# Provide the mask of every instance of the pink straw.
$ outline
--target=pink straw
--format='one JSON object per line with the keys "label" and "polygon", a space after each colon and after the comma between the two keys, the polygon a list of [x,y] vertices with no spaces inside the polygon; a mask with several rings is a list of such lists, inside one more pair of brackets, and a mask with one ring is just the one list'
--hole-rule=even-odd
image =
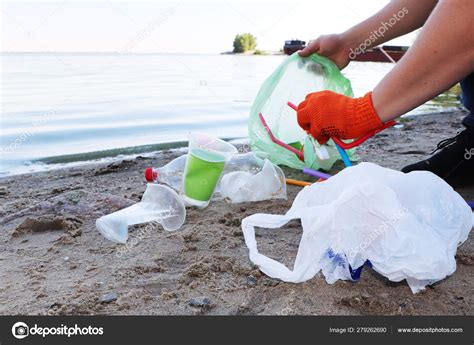
{"label": "pink straw", "polygon": [[292,152],[298,156],[300,160],[304,161],[304,154],[300,151],[289,145],[281,141],[274,136],[271,130],[267,124],[262,114],[260,113],[259,112],[259,116],[262,123],[269,135],[271,140],[278,145]]}
{"label": "pink straw", "polygon": [[[276,144],[294,153],[298,156],[300,160],[304,161],[304,153],[281,141],[276,138],[267,124],[262,114],[260,112],[259,114],[260,119],[262,123],[262,124],[268,133],[270,137],[271,140]],[[321,180],[323,180],[327,179],[331,177],[331,175],[323,173],[320,172],[312,169],[306,168],[304,168],[303,172],[312,176],[317,177]]]}

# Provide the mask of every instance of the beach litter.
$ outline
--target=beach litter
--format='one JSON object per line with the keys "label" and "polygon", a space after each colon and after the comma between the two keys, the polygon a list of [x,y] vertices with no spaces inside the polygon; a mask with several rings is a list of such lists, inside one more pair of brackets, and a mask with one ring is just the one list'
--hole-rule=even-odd
{"label": "beach litter", "polygon": [[207,207],[224,170],[226,164],[237,151],[236,147],[229,143],[217,138],[201,133],[191,133],[189,137],[189,145],[187,158],[183,176],[180,194],[186,205],[201,208]]}
{"label": "beach litter", "polygon": [[[305,99],[307,94],[318,91],[329,90],[349,96],[353,95],[350,81],[342,75],[337,66],[327,58],[314,54],[306,58],[301,57],[296,53],[283,61],[262,85],[251,107],[249,122],[249,135],[252,152],[265,152],[272,163],[279,165],[283,165],[300,170],[307,168],[315,170],[330,170],[336,161],[340,160],[341,156],[334,141],[330,140],[322,146],[299,126],[293,109],[287,104],[297,104]],[[355,148],[353,148],[347,151],[347,157],[346,166],[354,157]]]}
{"label": "beach litter", "polygon": [[[145,180],[148,182],[153,182],[166,185],[178,192],[180,191],[182,184],[182,179],[187,159],[188,154],[184,154],[174,159],[162,167],[148,167],[145,171]],[[264,159],[259,157],[255,152],[248,152],[246,153],[238,153],[232,156],[229,162],[228,161],[224,168],[223,175],[239,171],[243,171],[255,174],[259,172],[262,168],[264,163]],[[215,189],[212,200],[216,195],[220,193],[220,187],[218,183]]]}
{"label": "beach litter", "polygon": [[[405,279],[414,294],[427,286],[443,279],[452,274],[456,268],[455,254],[458,246],[466,240],[473,226],[474,217],[470,207],[445,181],[430,172],[416,171],[407,174],[370,163],[362,163],[343,170],[326,181],[306,187],[297,195],[290,210],[285,215],[263,214],[254,214],[242,220],[242,228],[250,259],[264,273],[271,277],[294,283],[307,281],[321,271],[330,285],[340,279],[355,281],[360,277],[363,265],[367,265],[391,281],[398,282]],[[303,232],[292,271],[277,261],[258,252],[255,234],[255,226],[275,230],[293,219],[301,219]]]}
{"label": "beach litter", "polygon": [[[233,203],[248,202],[252,202],[275,199],[287,199],[286,183],[302,185],[308,185],[312,183],[287,179],[279,166],[273,164],[267,159],[262,159],[252,151],[247,153],[236,154],[226,163],[221,179],[218,181],[213,194],[211,200],[224,200]],[[179,191],[182,185],[182,179],[186,163],[187,153],[175,159],[163,167],[159,168],[148,167],[145,172],[145,177],[148,182],[152,182],[163,183],[178,191]]]}
{"label": "beach litter", "polygon": [[[310,136],[306,140],[305,145],[302,145],[300,149],[295,148],[295,145],[289,145],[275,137],[272,130],[271,130],[261,112],[259,116],[261,122],[272,142],[281,147],[293,153],[302,161],[311,166],[311,162],[328,160],[330,159],[329,152],[325,146],[317,146],[315,141]],[[365,135],[349,143],[346,143],[337,138],[331,138],[334,142],[341,159],[346,167],[350,167],[353,165],[348,154],[345,150],[353,149],[381,131],[392,126],[396,125],[396,121],[389,121],[380,128]],[[312,176],[323,179],[327,179],[332,176],[307,167],[306,167],[303,168],[303,172]],[[286,102],[292,109],[297,110],[297,106],[290,102]]]}
{"label": "beach litter", "polygon": [[260,171],[255,174],[244,171],[237,171],[229,173],[223,176],[220,185],[221,196],[233,203],[246,202],[254,202],[273,199],[287,199],[285,174],[278,166],[274,165],[266,158],[263,166]]}
{"label": "beach litter", "polygon": [[120,243],[126,243],[128,236],[128,227],[132,225],[158,221],[166,231],[178,230],[184,224],[186,215],[185,205],[203,209],[208,206],[217,189],[219,189],[218,198],[234,203],[243,202],[251,202],[275,199],[287,199],[285,175],[282,170],[267,159],[261,159],[255,153],[237,154],[237,149],[232,145],[224,141],[202,133],[192,133],[190,137],[189,152],[175,159],[163,167],[157,168],[147,168],[145,172],[145,178],[150,182],[140,202],[131,206],[97,219],[96,227],[103,236],[112,241]]}
{"label": "beach litter", "polygon": [[144,176],[145,176],[146,181],[151,183],[153,182],[166,185],[179,192],[181,186],[183,173],[187,158],[187,153],[174,159],[165,165],[161,167],[156,168],[150,167],[146,168]]}
{"label": "beach litter", "polygon": [[303,58],[296,53],[285,60],[263,84],[251,108],[249,126],[249,134],[252,150],[266,153],[271,161],[278,165],[282,164],[303,171],[319,178],[326,179],[331,176],[317,171],[320,169],[329,170],[337,160],[341,159],[346,167],[352,166],[353,155],[355,148],[379,132],[396,124],[396,121],[389,121],[380,128],[354,140],[345,142],[337,138],[332,138],[326,144],[321,145],[298,125],[295,113],[290,110],[296,111],[297,107],[294,102],[299,103],[308,93],[324,90],[331,90],[349,96],[353,96],[350,81],[342,75],[337,67],[329,60],[316,54]]}
{"label": "beach litter", "polygon": [[310,182],[287,178],[286,181],[287,184],[303,187],[311,185],[312,183]]}
{"label": "beach litter", "polygon": [[[334,142],[340,156],[342,160],[346,167],[353,166],[349,156],[345,150],[352,149],[360,145],[367,140],[378,133],[388,128],[396,125],[397,123],[393,120],[386,123],[381,127],[368,133],[361,137],[353,140],[347,143],[343,142],[341,139],[334,137],[330,137]],[[294,110],[297,111],[297,106],[289,101],[288,100],[287,105]],[[318,158],[323,159],[319,149],[316,147]],[[324,146],[320,147],[324,149]]]}
{"label": "beach litter", "polygon": [[121,210],[99,218],[96,222],[96,227],[101,234],[106,238],[112,241],[124,244],[128,238],[128,227],[132,225],[150,222],[158,222],[167,231],[171,231],[178,230],[184,223],[186,215],[185,206],[179,195],[172,189],[166,186],[157,184],[148,184],[141,201],[131,206]]}

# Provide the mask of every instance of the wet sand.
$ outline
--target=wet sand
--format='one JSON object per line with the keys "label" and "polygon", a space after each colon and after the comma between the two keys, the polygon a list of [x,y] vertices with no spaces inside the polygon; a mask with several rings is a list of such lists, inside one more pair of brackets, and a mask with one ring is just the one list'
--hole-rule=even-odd
{"label": "wet sand", "polygon": [[[4,178],[0,180],[0,314],[56,315],[61,314],[163,314],[167,315],[220,314],[228,315],[247,314],[282,315],[305,314],[325,315],[330,314],[354,315],[367,314],[400,315],[474,315],[474,234],[458,249],[456,273],[414,296],[405,282],[394,283],[365,268],[358,283],[341,281],[329,286],[321,275],[301,284],[285,283],[265,276],[249,261],[240,226],[243,217],[259,212],[284,214],[301,188],[289,185],[287,201],[266,201],[255,203],[230,204],[223,201],[214,202],[203,211],[188,209],[186,224],[177,232],[165,232],[159,225],[137,226],[131,231],[128,246],[112,243],[101,236],[95,228],[95,220],[101,216],[137,202],[146,188],[143,173],[145,167],[162,165],[179,155],[174,151],[162,151],[149,158],[139,157],[110,164],[99,164]],[[427,156],[440,140],[456,134],[461,128],[460,121],[464,113],[424,115],[403,120],[403,127],[386,130],[362,145],[357,153],[360,159],[396,169]],[[261,251],[288,264],[294,260],[302,231],[298,222],[292,222],[279,232],[259,230],[257,235]],[[474,186],[457,190],[467,200],[474,200]],[[286,169],[287,177],[305,179],[302,174]]]}

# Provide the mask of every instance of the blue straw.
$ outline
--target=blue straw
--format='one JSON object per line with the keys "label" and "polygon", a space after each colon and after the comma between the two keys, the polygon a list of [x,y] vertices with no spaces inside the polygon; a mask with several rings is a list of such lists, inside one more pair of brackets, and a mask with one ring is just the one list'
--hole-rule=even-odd
{"label": "blue straw", "polygon": [[352,165],[352,164],[345,150],[342,149],[339,145],[335,144],[336,147],[346,167],[351,167]]}

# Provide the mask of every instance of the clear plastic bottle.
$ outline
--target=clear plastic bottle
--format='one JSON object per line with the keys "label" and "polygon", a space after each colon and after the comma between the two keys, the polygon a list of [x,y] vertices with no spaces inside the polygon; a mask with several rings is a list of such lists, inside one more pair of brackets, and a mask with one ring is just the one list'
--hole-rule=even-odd
{"label": "clear plastic bottle", "polygon": [[179,157],[178,157],[171,161],[163,167],[156,168],[150,167],[146,168],[145,173],[145,179],[149,182],[155,182],[167,185],[176,190],[180,190],[181,182],[187,157],[187,153]]}
{"label": "clear plastic bottle", "polygon": [[[176,190],[180,189],[183,174],[187,157],[187,153],[181,156],[176,158],[164,166],[158,168],[148,167],[145,171],[145,179],[149,182],[155,182],[167,185]],[[240,171],[249,172],[256,175],[263,167],[265,161],[252,152],[247,153],[234,155],[226,165],[224,170],[223,175],[231,172]]]}
{"label": "clear plastic bottle", "polygon": [[223,174],[239,171],[248,172],[254,174],[260,172],[263,167],[265,162],[264,159],[259,158],[256,154],[252,152],[247,153],[239,154],[234,155],[231,160],[227,163],[225,168]]}

